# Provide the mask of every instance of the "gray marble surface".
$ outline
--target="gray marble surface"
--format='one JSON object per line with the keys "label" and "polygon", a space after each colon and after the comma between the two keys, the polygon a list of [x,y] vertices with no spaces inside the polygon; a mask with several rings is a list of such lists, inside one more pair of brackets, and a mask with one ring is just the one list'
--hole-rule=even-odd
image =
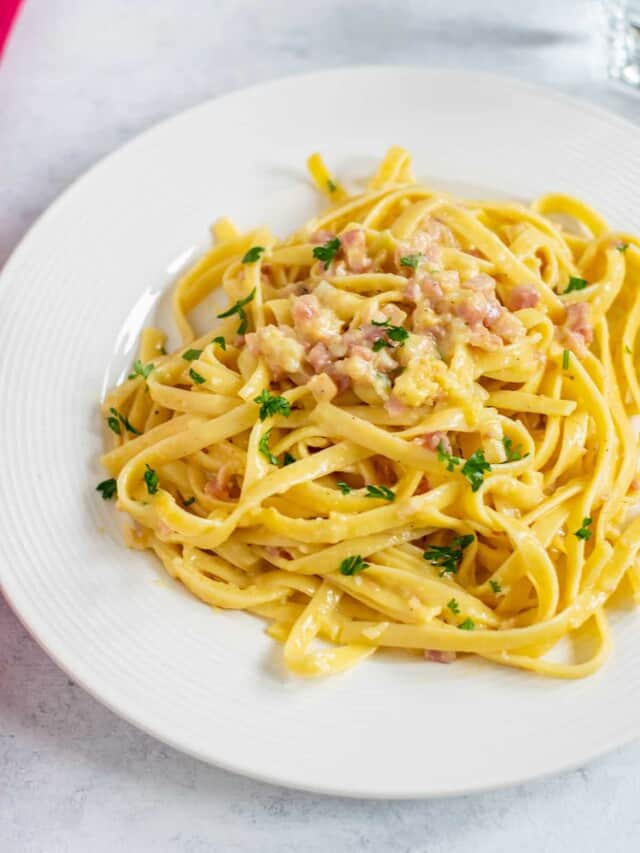
{"label": "gray marble surface", "polygon": [[[640,122],[640,97],[608,84],[602,76],[598,34],[588,3],[577,0],[408,2],[385,0],[268,0],[27,0],[0,68],[0,265],[32,222],[65,187],[97,159],[162,118],[212,96],[262,80],[323,67],[369,63],[461,66],[510,73],[587,99]],[[0,597],[0,853],[75,853],[111,851],[312,851],[502,851],[628,851],[640,849],[640,744],[632,745],[575,772],[504,791],[438,801],[390,802],[351,801],[293,792],[234,776],[188,758],[144,735],[98,704],[62,673],[33,642]]]}

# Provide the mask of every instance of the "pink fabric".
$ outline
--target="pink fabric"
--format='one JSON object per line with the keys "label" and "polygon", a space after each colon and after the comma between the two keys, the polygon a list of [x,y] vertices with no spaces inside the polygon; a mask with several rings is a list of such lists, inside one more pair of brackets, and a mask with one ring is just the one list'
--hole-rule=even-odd
{"label": "pink fabric", "polygon": [[2,55],[3,49],[7,40],[22,0],[0,0],[0,58]]}

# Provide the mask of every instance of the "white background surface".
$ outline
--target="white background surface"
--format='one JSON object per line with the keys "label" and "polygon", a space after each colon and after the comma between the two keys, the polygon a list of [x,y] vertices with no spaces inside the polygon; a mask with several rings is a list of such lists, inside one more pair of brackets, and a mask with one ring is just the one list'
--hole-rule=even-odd
{"label": "white background surface", "polygon": [[[101,156],[161,118],[204,99],[264,79],[322,67],[373,62],[453,65],[502,71],[585,97],[640,122],[640,98],[609,86],[598,75],[595,34],[585,2],[400,2],[295,2],[291,0],[188,0],[27,0],[0,69],[0,264],[32,221],[67,184]],[[121,722],[67,679],[32,642],[4,604],[0,604],[0,852],[129,851],[372,851],[494,851],[517,847],[518,851],[633,850],[640,844],[640,745],[633,745],[579,771],[504,792],[433,802],[377,803],[340,800],[291,792],[241,779],[184,757]],[[318,104],[331,121],[330,105]],[[355,109],[380,109],[374,102]]]}

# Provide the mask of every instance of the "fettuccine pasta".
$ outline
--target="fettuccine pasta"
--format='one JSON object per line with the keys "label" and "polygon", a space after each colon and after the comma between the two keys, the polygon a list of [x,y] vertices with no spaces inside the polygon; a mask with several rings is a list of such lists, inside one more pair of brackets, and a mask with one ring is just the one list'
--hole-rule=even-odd
{"label": "fettuccine pasta", "polygon": [[[604,661],[611,648],[605,606],[616,588],[640,601],[640,532],[637,415],[640,411],[640,389],[634,356],[640,321],[640,240],[629,234],[612,232],[600,215],[573,197],[546,194],[529,205],[460,199],[415,183],[407,151],[392,147],[363,193],[351,194],[315,154],[308,160],[311,176],[328,201],[328,209],[282,241],[263,228],[241,233],[226,219],[212,226],[213,246],[176,284],[172,303],[182,345],[167,354],[164,331],[146,329],[132,373],[105,398],[102,411],[114,443],[101,460],[110,477],[97,487],[133,520],[128,544],[155,552],[170,576],[211,607],[249,611],[267,620],[270,637],[283,644],[285,665],[300,676],[338,673],[383,648],[398,648],[444,663],[465,652],[546,675],[574,677],[590,674]],[[191,312],[218,288],[227,296],[205,335],[195,335]],[[592,637],[587,657],[553,655],[556,644],[585,630]]]}

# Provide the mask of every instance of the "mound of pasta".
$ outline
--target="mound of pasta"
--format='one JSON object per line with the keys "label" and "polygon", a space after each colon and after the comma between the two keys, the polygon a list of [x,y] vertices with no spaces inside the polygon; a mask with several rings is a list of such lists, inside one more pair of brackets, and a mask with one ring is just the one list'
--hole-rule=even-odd
{"label": "mound of pasta", "polygon": [[[308,161],[311,175],[329,208],[281,242],[264,227],[242,234],[226,219],[213,225],[213,247],[177,283],[172,301],[182,346],[167,354],[162,330],[145,329],[133,371],[104,401],[103,413],[114,444],[101,459],[110,476],[97,488],[135,521],[127,536],[130,546],[154,551],[169,574],[209,606],[250,611],[268,620],[268,634],[283,644],[286,667],[302,676],[337,673],[384,647],[398,647],[431,661],[450,662],[459,653],[473,653],[498,663],[562,677],[587,675],[602,663],[611,647],[604,606],[617,588],[640,601],[638,440],[634,417],[640,410],[640,390],[634,359],[640,316],[640,240],[626,233],[613,233],[598,214],[572,196],[546,195],[529,205],[460,199],[415,183],[406,151],[392,147],[363,193],[349,194],[316,153]],[[196,338],[189,315],[218,287],[227,295],[205,334]],[[587,654],[548,655],[560,640],[590,634]]]}

